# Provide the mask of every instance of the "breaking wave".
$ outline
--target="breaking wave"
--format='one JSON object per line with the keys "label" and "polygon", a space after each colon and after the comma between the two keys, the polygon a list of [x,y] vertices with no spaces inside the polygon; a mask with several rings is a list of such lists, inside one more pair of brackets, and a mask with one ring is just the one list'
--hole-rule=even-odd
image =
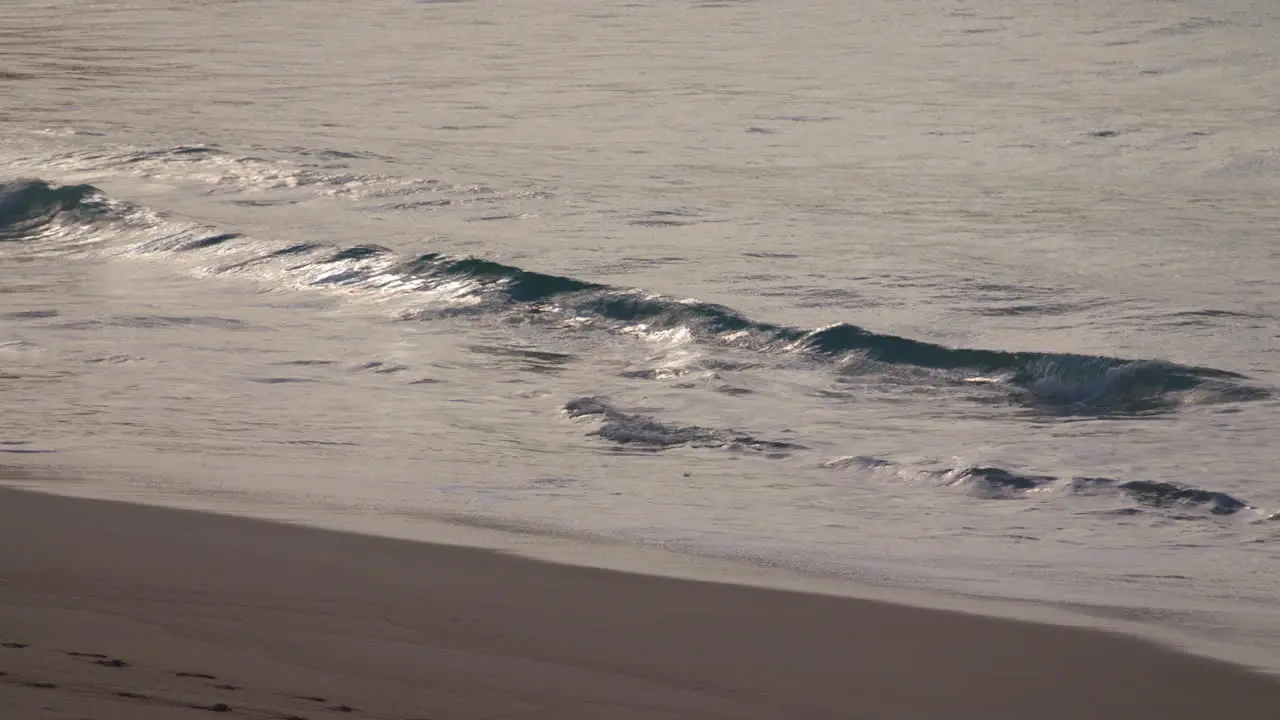
{"label": "breaking wave", "polygon": [[39,234],[56,221],[68,214],[73,215],[75,219],[85,219],[100,209],[95,201],[103,196],[91,185],[53,185],[37,180],[20,180],[0,184],[0,240],[13,241],[28,239]]}
{"label": "breaking wave", "polygon": [[956,348],[873,331],[845,323],[810,329],[759,322],[723,305],[677,298],[529,270],[481,258],[429,253],[407,258],[374,243],[342,248],[304,242],[271,248],[216,228],[172,221],[159,214],[108,198],[90,185],[56,186],[36,179],[0,184],[0,239],[69,241],[68,226],[104,241],[123,237],[129,253],[190,253],[216,250],[215,273],[253,273],[267,265],[274,280],[312,287],[336,287],[422,299],[408,318],[428,319],[442,314],[502,313],[521,319],[635,334],[681,332],[693,341],[812,360],[832,366],[846,376],[881,376],[906,368],[924,374],[926,383],[996,387],[1002,400],[1052,412],[1102,414],[1162,411],[1184,405],[1252,400],[1269,396],[1269,391],[1246,384],[1247,377],[1233,372],[1155,360],[1067,354]]}
{"label": "breaking wave", "polygon": [[1022,473],[998,467],[968,465],[939,470],[921,470],[897,466],[882,459],[857,456],[834,459],[823,465],[830,469],[888,469],[899,477],[919,478],[941,488],[961,491],[981,499],[1007,500],[1045,494],[1076,496],[1121,496],[1135,504],[1121,509],[1120,514],[1134,514],[1149,510],[1175,511],[1183,513],[1197,511],[1217,516],[1229,516],[1245,511],[1259,511],[1252,504],[1226,493],[1167,482],[1140,480],[1123,481],[1104,477],[1063,477]]}

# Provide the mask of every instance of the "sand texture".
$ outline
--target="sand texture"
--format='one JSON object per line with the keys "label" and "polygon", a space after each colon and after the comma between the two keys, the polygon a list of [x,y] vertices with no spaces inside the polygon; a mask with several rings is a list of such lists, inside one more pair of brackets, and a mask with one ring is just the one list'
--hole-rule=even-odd
{"label": "sand texture", "polygon": [[765,719],[867,718],[973,720],[1280,718],[1280,682],[1217,662],[1172,652],[1128,637],[857,600],[679,580],[543,563],[486,551],[361,536],[190,512],[0,490],[0,717],[4,720],[198,718],[215,712],[242,718],[372,718],[392,720]]}

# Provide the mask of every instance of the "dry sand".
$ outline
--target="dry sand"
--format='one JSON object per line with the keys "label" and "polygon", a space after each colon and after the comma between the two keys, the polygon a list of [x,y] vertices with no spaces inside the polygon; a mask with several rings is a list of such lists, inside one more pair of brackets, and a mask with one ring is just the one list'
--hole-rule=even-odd
{"label": "dry sand", "polygon": [[995,719],[1112,718],[1125,719],[1280,718],[1280,681],[1117,635],[840,598],[663,578],[543,563],[486,551],[361,536],[207,514],[0,490],[0,720],[201,718],[214,711],[245,718],[534,719],[783,718]]}

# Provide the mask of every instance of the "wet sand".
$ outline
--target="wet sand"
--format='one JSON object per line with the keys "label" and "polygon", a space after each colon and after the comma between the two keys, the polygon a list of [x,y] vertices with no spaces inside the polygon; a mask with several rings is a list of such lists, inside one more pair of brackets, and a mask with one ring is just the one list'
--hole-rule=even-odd
{"label": "wet sand", "polygon": [[1144,719],[1275,718],[1280,711],[1280,681],[1119,635],[851,599],[690,581],[544,563],[487,551],[356,535],[199,513],[3,490],[0,497],[0,716],[7,720],[92,718],[96,720],[204,717],[211,711],[244,718],[384,718],[390,720],[748,718]]}

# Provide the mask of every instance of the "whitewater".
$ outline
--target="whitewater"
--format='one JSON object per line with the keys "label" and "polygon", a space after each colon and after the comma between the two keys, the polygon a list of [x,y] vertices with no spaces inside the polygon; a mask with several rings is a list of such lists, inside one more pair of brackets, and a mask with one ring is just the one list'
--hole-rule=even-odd
{"label": "whitewater", "polygon": [[12,2],[0,6],[0,455],[14,482],[47,490],[329,524],[358,516],[363,530],[404,534],[415,523],[450,523],[720,557],[859,584],[1028,603],[1127,623],[1231,659],[1280,670],[1280,399],[1280,67],[1280,8],[1259,0],[908,3],[758,0],[676,2],[320,0]]}

